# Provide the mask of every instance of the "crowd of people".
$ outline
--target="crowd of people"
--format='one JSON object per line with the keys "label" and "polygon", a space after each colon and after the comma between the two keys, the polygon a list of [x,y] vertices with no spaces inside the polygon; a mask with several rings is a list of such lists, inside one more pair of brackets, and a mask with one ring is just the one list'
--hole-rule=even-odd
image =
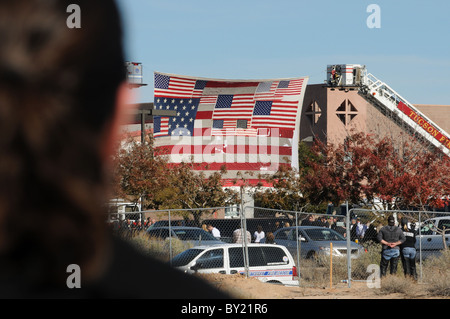
{"label": "crowd of people", "polygon": [[141,219],[133,220],[129,218],[126,218],[122,220],[113,221],[109,223],[110,229],[116,234],[126,237],[132,237],[136,235],[141,232],[145,231],[151,226],[157,222],[154,218],[149,217],[143,221]]}
{"label": "crowd of people", "polygon": [[[381,243],[382,247],[380,265],[380,275],[385,277],[388,267],[391,275],[397,272],[398,259],[400,259],[403,267],[405,276],[410,276],[417,280],[416,263],[415,265],[416,249],[415,247],[416,237],[415,225],[409,221],[407,217],[402,217],[398,227],[395,224],[395,219],[392,215],[388,219],[388,225],[383,227],[378,231],[373,223],[363,223],[360,218],[355,216],[351,219],[350,228],[350,240],[361,243],[371,241]],[[280,221],[275,221],[273,229],[264,231],[262,226],[258,225],[256,230],[253,234],[241,228],[237,229],[233,232],[232,243],[242,243],[244,238],[244,232],[248,242],[260,243],[264,239],[264,243],[274,243],[274,232],[284,227],[290,227],[289,222],[280,223]],[[342,219],[340,220],[338,216],[317,216],[309,215],[300,222],[300,226],[315,226],[333,229],[345,237],[347,237],[347,229]],[[220,237],[220,231],[209,223],[205,229],[216,235],[216,237]]]}
{"label": "crowd of people", "polygon": [[[261,225],[257,225],[256,229],[252,230],[251,232],[247,230],[247,242],[258,243],[262,241],[266,243],[270,243],[274,241],[274,234],[278,229],[295,226],[295,222],[279,219],[281,220],[274,219],[272,223],[264,224],[265,228]],[[343,236],[347,238],[347,231],[344,221],[343,223],[344,218],[339,218],[339,216],[319,216],[311,214],[300,221],[299,226],[318,226],[333,229]],[[355,217],[351,220],[350,231],[351,240],[357,242],[363,242],[371,240],[376,240],[377,232],[375,226],[370,223],[363,224],[360,219]],[[221,236],[221,231],[215,226],[210,223],[206,223],[202,225],[203,230],[210,232],[215,238],[224,239]],[[242,230],[239,228],[232,232],[231,242],[236,243],[241,243],[244,236]]]}

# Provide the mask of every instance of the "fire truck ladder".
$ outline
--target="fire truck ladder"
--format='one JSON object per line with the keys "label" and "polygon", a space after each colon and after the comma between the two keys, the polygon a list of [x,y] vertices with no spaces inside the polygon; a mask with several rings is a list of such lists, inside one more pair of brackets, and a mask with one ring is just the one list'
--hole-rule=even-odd
{"label": "fire truck ladder", "polygon": [[365,73],[361,79],[361,84],[359,92],[365,99],[376,107],[386,115],[391,117],[395,121],[406,129],[415,136],[420,138],[440,149],[448,156],[450,156],[450,135],[431,120],[405,99],[401,96],[385,83],[378,79],[370,73]]}

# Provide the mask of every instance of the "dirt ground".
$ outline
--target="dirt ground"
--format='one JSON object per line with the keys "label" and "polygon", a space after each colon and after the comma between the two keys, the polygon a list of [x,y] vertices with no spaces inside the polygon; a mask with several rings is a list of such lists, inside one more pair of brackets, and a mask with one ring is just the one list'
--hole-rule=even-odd
{"label": "dirt ground", "polygon": [[339,283],[332,286],[324,287],[289,287],[281,285],[268,283],[264,283],[255,278],[247,278],[241,275],[204,274],[200,276],[218,288],[227,292],[235,298],[244,299],[450,299],[450,297],[433,297],[427,294],[425,287],[419,283],[414,283],[409,286],[406,292],[398,292],[392,293],[380,288],[369,288],[365,282],[352,282],[349,289],[347,283]]}

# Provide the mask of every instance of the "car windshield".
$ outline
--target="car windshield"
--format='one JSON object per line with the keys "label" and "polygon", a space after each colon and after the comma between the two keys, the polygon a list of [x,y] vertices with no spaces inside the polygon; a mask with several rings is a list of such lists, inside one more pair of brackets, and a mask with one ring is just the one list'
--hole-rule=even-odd
{"label": "car windshield", "polygon": [[174,267],[178,267],[186,265],[191,262],[194,258],[204,251],[205,250],[192,248],[185,251],[175,256],[172,260],[172,266]]}
{"label": "car windshield", "polygon": [[326,228],[322,228],[324,229],[306,229],[305,231],[309,238],[314,241],[345,241],[345,238],[341,235],[333,230]]}
{"label": "car windshield", "polygon": [[175,229],[177,230],[173,230],[177,237],[181,240],[203,240],[201,241],[218,240],[213,236],[207,232],[202,229]]}

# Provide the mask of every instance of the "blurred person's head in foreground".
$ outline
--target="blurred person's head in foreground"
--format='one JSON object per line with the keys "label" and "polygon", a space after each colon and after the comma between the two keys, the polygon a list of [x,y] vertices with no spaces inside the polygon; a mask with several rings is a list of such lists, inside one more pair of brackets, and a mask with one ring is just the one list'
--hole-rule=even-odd
{"label": "blurred person's head in foreground", "polygon": [[[121,297],[170,298],[228,298],[228,296],[197,277],[183,273],[154,258],[137,251],[133,245],[110,235],[106,224],[107,202],[110,197],[108,184],[111,180],[109,175],[110,159],[114,152],[122,115],[126,113],[129,91],[126,83],[120,18],[114,0],[1,0],[0,5],[0,279],[0,297],[90,297],[113,298]],[[69,7],[72,3],[79,4],[81,28],[69,28],[67,24],[72,12]],[[69,289],[69,271],[79,268],[81,288]]]}
{"label": "blurred person's head in foreground", "polygon": [[[126,105],[127,89],[125,79],[121,24],[114,1],[104,0],[67,1],[59,0],[1,0],[0,5],[0,252],[0,279],[7,274],[6,281],[19,281],[37,286],[59,284],[67,280],[66,266],[77,263],[83,271],[84,278],[94,278],[102,269],[108,244],[103,207],[107,198],[108,160],[112,152],[120,110]],[[69,28],[66,23],[69,16],[67,9],[71,3],[77,3],[81,9],[81,28]]]}

